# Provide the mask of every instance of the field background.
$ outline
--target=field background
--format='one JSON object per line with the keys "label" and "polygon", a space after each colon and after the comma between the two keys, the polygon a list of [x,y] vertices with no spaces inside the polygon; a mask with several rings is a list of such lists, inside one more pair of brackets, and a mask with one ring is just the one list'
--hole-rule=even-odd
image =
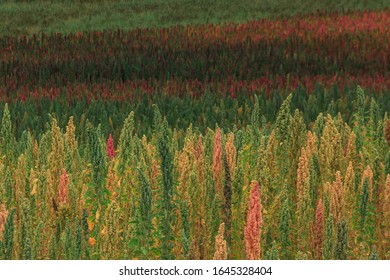
{"label": "field background", "polygon": [[0,259],[390,259],[390,80],[390,1],[177,1],[0,1]]}
{"label": "field background", "polygon": [[206,0],[171,0],[167,1],[161,0],[135,1],[70,1],[0,1],[0,35],[29,35],[42,32],[49,33],[56,32],[67,33],[81,31],[114,30],[119,28],[124,29],[160,27],[167,27],[179,24],[211,24],[231,22],[243,22],[265,18],[281,17],[318,12],[343,12],[361,10],[380,10],[390,7],[390,0],[342,0],[338,1],[332,0],[314,0],[310,1],[304,0],[291,1],[287,0]]}

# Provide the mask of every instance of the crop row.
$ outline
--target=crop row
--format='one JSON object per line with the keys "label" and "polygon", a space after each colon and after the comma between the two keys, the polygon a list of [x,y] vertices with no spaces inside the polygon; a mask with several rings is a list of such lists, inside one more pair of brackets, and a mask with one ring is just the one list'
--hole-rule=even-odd
{"label": "crop row", "polygon": [[[284,100],[273,124],[262,122],[259,99],[255,98],[255,104],[251,113],[251,124],[228,131],[218,128],[199,133],[195,126],[190,125],[185,132],[170,128],[157,106],[153,106],[153,122],[150,136],[140,135],[135,127],[137,117],[132,111],[126,118],[118,140],[103,135],[100,126],[86,125],[81,132],[70,118],[64,132],[59,126],[56,119],[52,118],[50,124],[36,139],[28,130],[20,140],[16,140],[8,106],[4,107],[0,133],[0,259],[7,259],[276,259],[390,259],[390,123],[387,112],[381,112],[374,106],[367,112],[364,103],[373,103],[358,86],[352,124],[345,123],[340,113],[335,117],[320,113],[311,127],[306,127],[301,110],[290,111],[292,94]],[[80,140],[79,135],[85,132],[85,141]]]}
{"label": "crop row", "polygon": [[[136,129],[140,135],[144,134],[149,137],[152,133],[153,117],[153,104],[157,105],[170,124],[179,131],[185,130],[192,122],[203,134],[208,128],[215,129],[217,125],[227,131],[234,127],[241,128],[251,123],[251,113],[257,98],[263,123],[274,123],[279,109],[284,99],[291,92],[286,90],[274,90],[271,95],[263,91],[248,92],[245,85],[231,84],[237,89],[235,98],[231,98],[229,93],[220,92],[210,84],[203,94],[196,97],[190,94],[178,95],[168,95],[165,87],[156,86],[153,91],[146,93],[142,90],[135,89],[134,83],[122,84],[111,83],[106,85],[98,84],[58,89],[40,89],[31,94],[20,95],[17,99],[3,97],[4,101],[0,102],[0,116],[8,99],[14,136],[18,139],[26,136],[24,131],[29,131],[36,139],[46,127],[50,127],[51,116],[55,117],[59,126],[65,128],[70,116],[73,116],[79,139],[86,139],[85,128],[88,122],[95,126],[100,125],[103,135],[107,136],[110,132],[117,142],[123,122],[132,110],[138,116],[135,122]],[[344,87],[335,85],[328,87],[317,84],[312,92],[308,92],[303,86],[291,91],[293,94],[290,105],[292,110],[298,109],[302,111],[302,117],[306,125],[311,127],[320,113],[329,114],[335,118],[339,113],[349,125],[353,125],[353,117],[356,106],[356,86],[352,84]],[[389,91],[379,91],[371,90],[371,92],[366,91],[366,95],[372,97],[365,102],[365,111],[382,115],[390,106]],[[169,87],[177,92],[181,89],[186,90],[179,84],[170,84]],[[196,87],[200,84],[188,82],[188,89],[192,86]]]}
{"label": "crop row", "polygon": [[310,81],[314,77],[323,76],[328,80],[338,77],[355,77],[360,85],[365,80],[373,79],[380,86],[388,87],[388,81],[390,50],[390,11],[370,12],[293,17],[288,19],[254,21],[240,24],[236,23],[219,25],[181,26],[163,29],[138,29],[130,31],[112,31],[70,34],[55,34],[27,37],[0,37],[0,77],[2,92],[12,93],[21,89],[52,88],[60,88],[67,85],[136,81],[143,81],[150,85],[157,81],[161,83],[165,81],[200,81],[203,85],[209,82],[222,83],[231,80],[248,84],[255,83],[259,79],[272,80],[290,75],[299,81]]}

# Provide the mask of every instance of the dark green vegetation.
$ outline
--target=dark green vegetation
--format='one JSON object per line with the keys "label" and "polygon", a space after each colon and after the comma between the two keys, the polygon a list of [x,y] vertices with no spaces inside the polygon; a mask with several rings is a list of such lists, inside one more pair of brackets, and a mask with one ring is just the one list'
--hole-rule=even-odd
{"label": "dark green vegetation", "polygon": [[[36,138],[46,128],[50,127],[51,118],[55,117],[60,127],[65,129],[70,116],[74,116],[74,123],[79,130],[81,139],[85,142],[87,137],[84,131],[88,122],[96,126],[100,125],[103,134],[107,136],[111,132],[115,140],[119,139],[120,131],[124,121],[130,112],[134,111],[137,118],[134,123],[138,134],[150,136],[152,132],[153,114],[152,104],[156,104],[160,109],[161,113],[167,118],[168,123],[179,131],[184,131],[192,122],[199,132],[206,132],[208,127],[214,129],[216,125],[229,131],[235,127],[242,128],[251,123],[251,116],[256,97],[240,95],[234,99],[212,94],[205,94],[195,99],[189,96],[180,97],[170,96],[164,96],[162,92],[150,97],[141,93],[135,95],[134,99],[126,101],[114,101],[98,99],[89,101],[85,98],[68,102],[65,94],[52,100],[48,98],[42,98],[37,102],[30,98],[24,101],[16,101],[8,104],[11,114],[11,121],[14,125],[13,132],[17,139],[23,138],[23,131],[29,130]],[[353,116],[356,105],[356,87],[346,88],[345,93],[341,93],[336,86],[328,90],[318,85],[316,90],[309,95],[305,89],[300,88],[293,92],[291,103],[292,112],[296,109],[303,111],[303,121],[310,126],[314,123],[319,113],[328,114],[334,117],[339,113],[349,125],[353,125]],[[288,91],[283,92],[276,92],[268,99],[263,93],[257,96],[258,103],[261,114],[261,122],[265,123],[269,122],[274,123],[276,119],[276,115]],[[377,92],[370,93],[366,92],[367,96],[373,96],[372,103],[366,100],[365,110],[376,110],[370,113],[381,117],[390,106],[389,91],[381,93]],[[5,103],[0,101],[0,115],[2,115]]]}
{"label": "dark green vegetation", "polygon": [[365,1],[335,0],[314,0],[310,1],[304,0],[293,1],[287,0],[228,0],[200,0],[196,1],[188,0],[171,0],[165,1],[161,0],[135,1],[50,1],[6,1],[0,0],[0,35],[29,35],[43,32],[47,33],[58,32],[66,33],[80,31],[125,29],[157,27],[165,27],[180,24],[194,24],[236,22],[244,22],[269,17],[287,16],[305,13],[311,13],[319,11],[338,11],[342,12],[354,10],[379,10],[390,6],[390,0],[369,0]]}

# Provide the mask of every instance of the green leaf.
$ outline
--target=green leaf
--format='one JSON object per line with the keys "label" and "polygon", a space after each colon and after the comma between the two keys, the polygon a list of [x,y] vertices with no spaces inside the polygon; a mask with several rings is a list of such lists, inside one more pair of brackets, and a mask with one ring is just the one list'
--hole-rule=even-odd
{"label": "green leaf", "polygon": [[161,251],[157,248],[152,248],[150,251],[151,255],[153,255],[157,257],[160,257],[161,255]]}
{"label": "green leaf", "polygon": [[134,239],[131,239],[128,245],[129,248],[135,248],[139,247],[139,240],[136,238],[132,238]]}

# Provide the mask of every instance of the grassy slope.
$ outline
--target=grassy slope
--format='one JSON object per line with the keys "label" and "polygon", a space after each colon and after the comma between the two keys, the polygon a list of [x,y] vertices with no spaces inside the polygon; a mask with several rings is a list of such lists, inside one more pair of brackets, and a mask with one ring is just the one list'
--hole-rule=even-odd
{"label": "grassy slope", "polygon": [[303,13],[310,13],[318,10],[331,11],[360,10],[365,9],[378,10],[390,6],[390,0],[262,0],[163,0],[97,1],[75,1],[69,0],[48,2],[39,0],[28,3],[24,2],[20,3],[0,0],[0,35],[14,35],[39,33],[64,32],[64,33],[89,30],[118,29],[131,29],[137,27],[164,27],[179,24],[201,24],[205,23],[240,22],[267,17],[285,16]]}

